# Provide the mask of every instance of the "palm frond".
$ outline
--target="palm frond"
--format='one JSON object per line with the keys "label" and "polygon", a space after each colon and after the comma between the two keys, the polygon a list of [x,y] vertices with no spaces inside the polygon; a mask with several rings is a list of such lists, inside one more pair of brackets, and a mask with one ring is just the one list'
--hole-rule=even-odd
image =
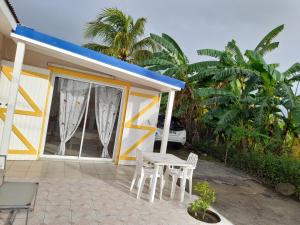
{"label": "palm frond", "polygon": [[114,26],[117,32],[123,32],[127,31],[128,33],[128,25],[132,23],[133,20],[132,17],[125,14],[120,10],[116,8],[106,8],[99,14],[97,19],[100,23],[101,20],[102,22],[110,24]]}
{"label": "palm frond", "polygon": [[174,46],[172,42],[169,41],[169,40],[159,36],[155,34],[150,34],[150,37],[158,44],[164,49],[169,52],[169,53],[174,55],[178,55],[179,53],[176,47],[177,46]]}
{"label": "palm frond", "polygon": [[289,79],[288,80],[289,83],[292,83],[296,81],[300,81],[300,74],[297,74],[293,76]]}
{"label": "palm frond", "polygon": [[271,63],[273,64],[269,64],[267,65],[271,68],[277,69],[280,65],[279,63]]}
{"label": "palm frond", "polygon": [[225,79],[227,79],[231,77],[245,76],[247,77],[252,76],[257,74],[258,73],[254,70],[242,68],[236,67],[238,68],[234,68],[235,67],[231,68],[226,68],[218,71],[214,74],[213,79],[217,81],[221,81]]}
{"label": "palm frond", "polygon": [[264,46],[270,44],[273,39],[284,29],[284,25],[281,25],[277,27],[272,30],[261,40],[257,46],[256,45],[255,51],[259,51]]}
{"label": "palm frond", "polygon": [[155,65],[147,67],[147,69],[154,71],[164,71],[170,68],[170,65]]}
{"label": "palm frond", "polygon": [[254,117],[255,126],[260,127],[261,127],[265,124],[264,121],[266,119],[266,115],[269,115],[265,111],[269,109],[268,101],[267,98],[265,98],[259,103],[257,103],[257,111],[255,119]]}
{"label": "palm frond", "polygon": [[179,45],[178,44],[173,38],[168,35],[164,33],[162,34],[162,38],[163,38],[167,40],[175,47],[177,51],[179,56],[186,62],[184,63],[188,63],[188,60],[186,56],[183,52]]}
{"label": "palm frond", "polygon": [[147,37],[143,39],[135,43],[134,44],[132,48],[134,52],[134,50],[148,49],[152,51],[156,51],[158,47],[155,43],[150,37]]}
{"label": "palm frond", "polygon": [[202,100],[200,104],[203,106],[222,105],[222,104],[226,105],[229,104],[229,103],[231,100],[232,99],[231,96],[215,96],[217,97],[213,97],[206,99]]}
{"label": "palm frond", "polygon": [[259,54],[264,55],[269,52],[273,51],[274,49],[278,48],[279,44],[279,42],[275,42],[271,43],[262,47],[258,52]]}
{"label": "palm frond", "polygon": [[133,63],[138,64],[140,64],[138,63],[146,60],[150,58],[151,58],[152,54],[152,51],[147,50],[143,49],[138,50],[134,51],[131,55],[131,60],[129,60]]}
{"label": "palm frond", "polygon": [[240,49],[239,48],[236,44],[236,42],[237,41],[233,40],[229,42],[228,43],[226,47],[226,49],[230,50],[233,54],[236,62],[238,65],[244,65],[245,63],[245,61]]}
{"label": "palm frond", "polygon": [[232,125],[232,121],[236,120],[236,117],[239,112],[237,109],[233,108],[234,109],[230,109],[226,111],[219,117],[219,121],[217,123],[219,127],[226,128],[227,126],[231,126]]}
{"label": "palm frond", "polygon": [[222,57],[223,52],[218,50],[212,49],[199,49],[201,50],[197,50],[198,55],[206,56],[210,56],[211,57],[220,59],[221,55]]}
{"label": "palm frond", "polygon": [[177,70],[177,68],[175,67],[171,67],[173,68],[165,68],[166,70],[162,73],[165,75],[171,76],[172,77],[176,74]]}
{"label": "palm frond", "polygon": [[109,24],[104,23],[100,21],[91,21],[93,22],[89,22],[86,27],[84,36],[87,38],[93,38],[98,37],[104,40],[102,41],[105,43],[111,44],[113,42],[114,38],[114,37],[117,33],[114,27]]}
{"label": "palm frond", "polygon": [[300,63],[296,63],[294,64],[287,70],[283,73],[284,75],[288,77],[293,74],[300,72]]}
{"label": "palm frond", "polygon": [[135,23],[131,28],[129,32],[133,39],[135,39],[140,36],[144,34],[146,21],[147,21],[146,18],[138,18]]}
{"label": "palm frond", "polygon": [[219,70],[221,69],[204,69],[197,72],[197,73],[192,75],[190,79],[192,82],[195,81],[200,81],[204,79],[212,76],[221,71]]}
{"label": "palm frond", "polygon": [[219,64],[220,66],[220,62],[218,61],[204,61],[195,63],[189,65],[189,68],[190,72],[196,72],[200,71],[204,69],[211,68],[216,68]]}
{"label": "palm frond", "polygon": [[159,58],[154,57],[154,59],[152,56],[152,58],[145,60],[139,64],[142,66],[149,66],[160,65],[173,67],[173,63],[167,60]]}
{"label": "palm frond", "polygon": [[195,92],[199,95],[198,96],[202,97],[219,96],[228,96],[235,97],[232,92],[221,89],[214,88],[208,87],[210,88],[200,88]]}
{"label": "palm frond", "polygon": [[290,86],[284,83],[281,83],[280,86],[280,88],[282,92],[283,96],[285,96],[286,99],[290,105],[289,104],[290,108],[296,107],[295,106],[295,101],[294,94]]}
{"label": "palm frond", "polygon": [[109,49],[110,47],[96,43],[86,43],[88,44],[84,44],[83,47],[99,52],[102,52],[103,53]]}

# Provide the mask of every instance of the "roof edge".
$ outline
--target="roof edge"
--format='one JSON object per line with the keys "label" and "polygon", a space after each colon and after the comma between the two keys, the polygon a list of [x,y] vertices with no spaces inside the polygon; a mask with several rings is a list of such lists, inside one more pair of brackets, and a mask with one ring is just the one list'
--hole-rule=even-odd
{"label": "roof edge", "polygon": [[105,55],[101,53],[88,49],[67,41],[39,32],[31,28],[18,24],[16,28],[13,33],[36,41],[67,51],[94,60],[119,69],[125,70],[129,72],[134,73],[140,76],[173,86],[182,90],[185,86],[185,82],[171,77],[166,76],[136,65],[125,62],[113,57]]}

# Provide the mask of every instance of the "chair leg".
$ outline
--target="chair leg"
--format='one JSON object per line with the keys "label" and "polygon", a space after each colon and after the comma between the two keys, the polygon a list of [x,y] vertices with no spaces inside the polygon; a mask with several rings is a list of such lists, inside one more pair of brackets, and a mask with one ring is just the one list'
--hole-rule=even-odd
{"label": "chair leg", "polygon": [[148,187],[148,193],[150,193],[152,181],[153,181],[153,177],[150,177],[150,179]]}
{"label": "chair leg", "polygon": [[132,192],[134,186],[136,181],[137,175],[137,174],[135,171],[133,179],[131,183],[130,192]]}
{"label": "chair leg", "polygon": [[192,177],[190,177],[189,180],[189,196],[191,199],[192,195]]}
{"label": "chair leg", "polygon": [[28,208],[26,214],[26,218],[25,225],[29,224],[28,223],[28,218],[29,210]]}
{"label": "chair leg", "polygon": [[160,178],[160,201],[162,198],[163,190],[165,182],[164,177],[164,175],[161,175]]}
{"label": "chair leg", "polygon": [[169,184],[169,180],[170,172],[168,167],[167,167],[165,172],[164,175],[165,185],[168,186]]}
{"label": "chair leg", "polygon": [[142,193],[145,181],[146,178],[143,176],[141,176],[140,179],[140,183],[138,188],[137,199],[140,199],[140,197]]}
{"label": "chair leg", "polygon": [[178,178],[177,176],[172,176],[172,183],[170,197],[171,199],[175,199],[174,198],[175,193],[176,185]]}

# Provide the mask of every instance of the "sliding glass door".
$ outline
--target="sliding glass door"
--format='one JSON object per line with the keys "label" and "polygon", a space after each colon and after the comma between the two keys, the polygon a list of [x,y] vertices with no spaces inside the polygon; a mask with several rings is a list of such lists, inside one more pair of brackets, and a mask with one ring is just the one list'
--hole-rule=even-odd
{"label": "sliding glass door", "polygon": [[112,158],[113,154],[115,139],[116,135],[117,125],[121,95],[121,91],[115,88],[108,87],[97,85],[92,85],[91,90],[88,109],[85,130],[83,138],[83,144],[81,153],[81,157],[106,158]]}
{"label": "sliding glass door", "polygon": [[64,78],[56,77],[54,87],[45,146],[44,151],[44,156],[65,157],[109,158],[112,158],[115,144],[117,126],[122,92],[120,89],[99,84],[91,83]]}

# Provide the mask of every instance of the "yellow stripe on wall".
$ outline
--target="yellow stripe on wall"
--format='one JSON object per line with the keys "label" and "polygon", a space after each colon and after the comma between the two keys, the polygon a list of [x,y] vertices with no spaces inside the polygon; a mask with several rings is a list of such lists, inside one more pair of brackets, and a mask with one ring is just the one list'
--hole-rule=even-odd
{"label": "yellow stripe on wall", "polygon": [[[30,96],[24,89],[23,87],[19,86],[18,92],[19,90],[19,92],[28,103],[31,107],[34,110],[32,111],[27,111],[27,109],[25,114],[21,114],[25,112],[25,110],[20,110],[16,111],[17,114],[24,115],[31,115],[35,116],[40,117],[42,116],[42,112],[40,108],[38,106]],[[12,74],[11,76],[12,69],[4,66],[2,69],[3,74],[7,77],[10,82],[12,79]],[[22,73],[23,75],[23,70]]]}
{"label": "yellow stripe on wall", "polygon": [[143,130],[147,131],[147,133],[140,138],[123,153],[120,158],[122,160],[135,160],[135,157],[128,156],[129,154],[139,146],[156,131],[157,128],[152,126],[134,124],[134,122],[152,108],[159,102],[161,96],[157,96],[138,92],[131,92],[130,95],[133,96],[151,99],[152,101],[136,114],[129,120],[125,123],[125,127],[128,128]]}
{"label": "yellow stripe on wall", "polygon": [[73,70],[65,69],[57,67],[49,66],[48,69],[55,73],[64,75],[68,75],[72,77],[89,80],[96,81],[107,84],[111,84],[125,86],[131,86],[131,83],[129,82],[118,80],[108,78],[95,75],[79,72]]}
{"label": "yellow stripe on wall", "polygon": [[[32,110],[33,111],[16,109],[14,113],[14,114],[19,115],[32,116],[36,117],[40,117],[44,116],[42,111],[22,86],[19,86],[18,92],[19,92],[30,106]],[[14,124],[12,127],[12,131],[21,142],[25,145],[27,149],[10,149],[8,150],[8,154],[19,154],[34,155],[38,152],[37,151],[33,145],[30,142],[23,134]],[[21,75],[29,76],[37,78],[45,79],[49,80],[50,76],[33,72],[24,70],[23,69]],[[2,66],[2,71],[9,81],[13,80],[12,79],[12,75],[11,74],[13,70],[14,69],[6,66]],[[7,110],[6,108],[0,108],[0,119],[5,122],[5,114]]]}

